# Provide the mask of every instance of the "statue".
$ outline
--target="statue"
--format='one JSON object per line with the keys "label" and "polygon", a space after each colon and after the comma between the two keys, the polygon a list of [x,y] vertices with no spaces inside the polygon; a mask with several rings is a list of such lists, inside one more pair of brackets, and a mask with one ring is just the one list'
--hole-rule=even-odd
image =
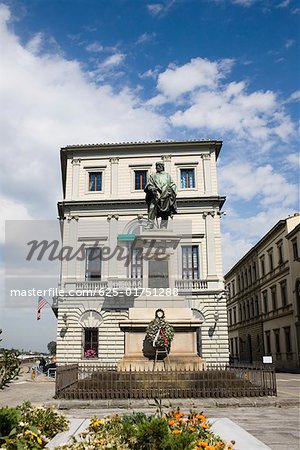
{"label": "statue", "polygon": [[177,213],[176,199],[177,193],[177,186],[169,174],[164,171],[164,163],[160,161],[156,163],[156,173],[150,174],[149,178],[144,190],[146,194],[146,202],[148,206],[148,228],[154,229],[154,221],[161,217],[161,223],[160,228],[167,228],[168,220],[169,217],[173,218],[173,215]]}

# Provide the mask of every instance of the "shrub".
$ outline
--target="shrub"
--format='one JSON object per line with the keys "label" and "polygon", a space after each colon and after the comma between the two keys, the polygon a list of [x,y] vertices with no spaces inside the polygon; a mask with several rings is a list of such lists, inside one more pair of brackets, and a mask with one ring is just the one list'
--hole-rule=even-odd
{"label": "shrub", "polygon": [[67,420],[61,415],[50,407],[45,408],[41,407],[33,407],[30,402],[25,402],[16,408],[2,408],[0,411],[0,423],[2,438],[1,447],[8,450],[35,449],[41,449],[45,447],[49,441],[58,433],[67,429]]}
{"label": "shrub", "polygon": [[89,427],[85,432],[74,438],[72,443],[63,445],[58,448],[61,450],[83,450],[87,449],[91,450],[95,449],[104,450],[108,449],[119,450],[198,450],[205,448],[208,450],[231,450],[233,442],[228,444],[219,437],[215,435],[211,432],[209,423],[204,415],[195,411],[191,411],[187,414],[182,413],[179,408],[161,416],[161,411],[154,415],[148,417],[142,413],[134,413],[123,417],[115,416],[103,420],[93,417]]}
{"label": "shrub", "polygon": [[14,427],[16,427],[20,419],[20,413],[15,408],[3,407],[4,408],[0,408],[0,443],[3,442],[3,437],[9,435],[9,434]]}
{"label": "shrub", "polygon": [[68,422],[64,416],[60,414],[55,410],[51,407],[36,407],[32,406],[30,402],[25,402],[16,408],[20,411],[22,420],[27,423],[38,428],[44,435],[51,439],[58,433],[64,431],[68,429]]}

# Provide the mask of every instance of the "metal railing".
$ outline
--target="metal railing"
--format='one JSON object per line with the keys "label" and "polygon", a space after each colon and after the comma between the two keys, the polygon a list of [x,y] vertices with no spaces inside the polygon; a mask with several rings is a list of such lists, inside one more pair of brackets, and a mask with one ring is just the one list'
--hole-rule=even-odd
{"label": "metal railing", "polygon": [[151,370],[139,370],[117,371],[116,366],[109,366],[89,365],[85,366],[73,365],[59,367],[56,376],[56,397],[67,399],[118,399],[141,398],[147,399],[154,398],[187,398],[263,396],[267,395],[272,396],[276,395],[276,382],[274,367],[256,367],[211,366],[202,371],[166,370],[155,371]]}
{"label": "metal railing", "polygon": [[175,287],[182,291],[191,290],[199,290],[208,289],[208,283],[206,280],[196,279],[177,279],[179,280],[175,280]]}

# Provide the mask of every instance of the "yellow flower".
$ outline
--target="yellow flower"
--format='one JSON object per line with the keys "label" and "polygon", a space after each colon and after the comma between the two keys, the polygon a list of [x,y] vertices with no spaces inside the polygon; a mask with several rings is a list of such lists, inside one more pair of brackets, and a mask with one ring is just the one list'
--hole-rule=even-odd
{"label": "yellow flower", "polygon": [[195,428],[191,426],[189,428],[190,431],[195,431]]}
{"label": "yellow flower", "polygon": [[170,425],[174,425],[175,424],[175,420],[169,420],[168,423]]}
{"label": "yellow flower", "polygon": [[198,447],[202,447],[203,448],[207,447],[207,442],[203,441],[201,441],[197,443]]}
{"label": "yellow flower", "polygon": [[205,423],[201,423],[200,426],[205,429],[208,429],[210,427]]}
{"label": "yellow flower", "polygon": [[172,431],[172,434],[178,434],[182,433],[182,431],[178,429],[176,429]]}

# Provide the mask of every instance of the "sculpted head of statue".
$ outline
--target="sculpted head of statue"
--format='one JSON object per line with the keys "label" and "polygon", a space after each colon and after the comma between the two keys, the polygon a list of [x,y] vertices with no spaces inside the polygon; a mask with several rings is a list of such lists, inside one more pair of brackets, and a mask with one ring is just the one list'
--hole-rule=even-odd
{"label": "sculpted head of statue", "polygon": [[164,168],[164,163],[162,161],[158,161],[157,163],[156,161],[156,170],[157,172],[161,172],[164,171],[165,167]]}

